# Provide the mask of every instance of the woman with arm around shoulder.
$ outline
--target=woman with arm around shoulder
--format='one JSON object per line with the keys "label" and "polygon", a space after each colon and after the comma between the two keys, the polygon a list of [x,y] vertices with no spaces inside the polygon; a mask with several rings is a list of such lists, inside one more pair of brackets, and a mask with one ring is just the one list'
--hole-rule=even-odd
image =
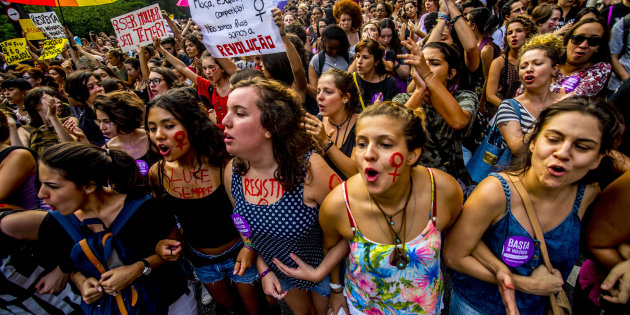
{"label": "woman with arm around shoulder", "polygon": [[[561,101],[543,110],[528,142],[524,168],[516,172],[494,174],[482,181],[468,199],[457,222],[447,235],[445,246],[445,258],[448,265],[457,271],[453,279],[452,311],[470,314],[497,314],[505,311],[500,292],[515,289],[516,305],[521,314],[543,314],[547,296],[560,291],[579,256],[581,219],[600,190],[595,184],[599,172],[606,172],[600,168],[601,159],[608,159],[620,136],[622,127],[614,108],[602,101],[578,97]],[[530,196],[536,216],[543,232],[553,270],[550,274],[543,263],[539,243],[534,236],[533,229],[523,204],[523,200],[513,187],[520,181]],[[496,287],[497,280],[506,278]]]}
{"label": "woman with arm around shoulder", "polygon": [[[524,93],[512,99],[504,100],[500,105],[495,118],[495,123],[498,127],[513,156],[522,156],[527,149],[524,143],[524,137],[534,124],[542,110],[560,99],[560,94],[549,91],[549,87],[553,80],[553,75],[557,72],[562,56],[561,40],[551,33],[532,37],[521,49],[519,56],[519,77],[524,87]],[[516,106],[520,112],[520,119],[519,112],[514,110]]]}
{"label": "woman with arm around shoulder", "polygon": [[228,112],[223,121],[227,151],[236,157],[227,165],[224,177],[225,189],[230,189],[234,207],[235,221],[242,223],[242,233],[248,236],[258,253],[256,265],[266,294],[285,301],[295,314],[324,314],[328,304],[329,289],[327,280],[316,283],[288,277],[281,274],[272,260],[276,258],[288,265],[295,266],[288,254],[295,253],[312,266],[318,266],[323,257],[321,232],[317,218],[319,206],[331,188],[330,179],[336,176],[320,155],[312,152],[315,145],[301,125],[304,114],[296,94],[290,89],[277,82],[259,78],[242,80],[234,86],[228,104]]}

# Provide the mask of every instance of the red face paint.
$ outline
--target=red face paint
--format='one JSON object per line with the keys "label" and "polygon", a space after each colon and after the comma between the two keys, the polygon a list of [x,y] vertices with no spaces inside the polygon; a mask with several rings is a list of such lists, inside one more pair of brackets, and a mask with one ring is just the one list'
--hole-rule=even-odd
{"label": "red face paint", "polygon": [[[390,165],[395,168],[394,172],[392,173],[388,173],[388,175],[392,175],[393,177],[392,183],[393,182],[394,183],[397,176],[400,176],[400,173],[398,173],[398,169],[402,166],[404,158],[403,157],[401,153],[397,152],[390,157]],[[396,162],[398,157],[400,161]]]}
{"label": "red face paint", "polygon": [[178,143],[176,147],[183,151],[184,146],[188,144],[186,141],[186,139],[187,137],[185,132],[183,131],[179,131],[175,133],[174,138],[177,143]]}
{"label": "red face paint", "polygon": [[263,198],[261,198],[258,203],[258,205],[267,205],[269,204],[267,200]]}
{"label": "red face paint", "polygon": [[338,175],[337,174],[333,174],[330,176],[329,183],[329,189],[332,190],[333,190],[334,187],[342,182]]}

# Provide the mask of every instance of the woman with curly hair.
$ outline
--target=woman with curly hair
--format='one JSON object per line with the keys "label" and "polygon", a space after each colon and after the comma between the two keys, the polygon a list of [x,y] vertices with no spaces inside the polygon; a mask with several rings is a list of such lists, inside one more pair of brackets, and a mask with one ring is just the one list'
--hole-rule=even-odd
{"label": "woman with curly hair", "polygon": [[[504,49],[502,55],[493,60],[489,70],[486,88],[486,98],[487,102],[498,108],[502,100],[515,97],[517,90],[520,85],[517,66],[518,62],[519,51],[528,39],[537,33],[537,28],[531,19],[524,15],[513,17],[506,25],[506,34],[503,45]],[[494,111],[488,113],[490,114],[494,112]]]}
{"label": "woman with curly hair", "polygon": [[[550,32],[549,34],[533,36],[521,49],[519,53],[519,77],[524,89],[524,93],[512,99],[506,99],[502,101],[495,117],[495,123],[498,127],[507,145],[513,156],[520,156],[526,152],[524,137],[535,123],[541,111],[560,99],[562,95],[550,91],[548,87],[552,84],[554,74],[558,71],[562,58],[563,51],[562,40]],[[518,105],[518,111],[514,110]]]}
{"label": "woman with curly hair", "polygon": [[277,299],[284,299],[294,314],[325,314],[328,307],[329,284],[327,278],[319,283],[300,280],[285,276],[273,262],[274,258],[291,267],[297,266],[289,254],[295,254],[312,266],[318,266],[323,257],[322,235],[318,219],[319,206],[324,198],[339,181],[334,180],[336,175],[319,154],[313,152],[316,146],[301,123],[305,114],[294,91],[274,81],[258,78],[242,80],[234,86],[228,102],[228,113],[223,121],[227,151],[235,157],[226,167],[224,182],[235,204],[233,218],[241,234],[251,240],[251,246],[258,251],[256,265],[265,293]]}
{"label": "woman with curly hair", "polygon": [[359,5],[351,0],[341,0],[335,4],[333,11],[333,15],[346,34],[352,50],[354,50],[354,46],[359,42],[359,36],[358,31],[363,23],[363,18],[361,14],[361,9]]}
{"label": "woman with curly hair", "polygon": [[376,4],[376,12],[374,18],[381,20],[385,18],[392,18],[393,10],[393,9],[392,5],[384,1],[381,1]]}
{"label": "woman with curly hair", "polygon": [[[151,187],[157,199],[170,209],[181,225],[183,244],[177,239],[163,240],[158,246],[158,253],[164,260],[175,261],[182,253],[193,264],[196,274],[212,296],[222,307],[230,311],[238,311],[239,305],[243,305],[249,314],[258,314],[257,292],[253,284],[257,277],[257,270],[253,267],[256,255],[251,246],[244,246],[240,235],[232,222],[232,205],[228,197],[229,189],[224,185],[223,174],[228,157],[225,147],[221,130],[209,119],[197,98],[193,89],[182,88],[169,91],[155,98],[147,105],[145,127],[153,145],[163,158],[151,167],[149,174]],[[234,287],[239,295],[232,294]],[[239,296],[243,303],[238,303]]]}

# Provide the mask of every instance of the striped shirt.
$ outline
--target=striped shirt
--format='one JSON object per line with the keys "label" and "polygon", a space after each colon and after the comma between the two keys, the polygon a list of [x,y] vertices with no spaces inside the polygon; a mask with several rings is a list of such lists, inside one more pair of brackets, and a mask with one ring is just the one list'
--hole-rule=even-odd
{"label": "striped shirt", "polygon": [[[506,123],[510,121],[519,121],[518,115],[510,104],[507,100],[503,100],[500,105],[496,114],[495,118],[495,122],[497,125],[504,122]],[[513,99],[518,105],[521,112],[521,129],[524,135],[533,127],[537,119],[526,109],[522,103],[514,99]]]}

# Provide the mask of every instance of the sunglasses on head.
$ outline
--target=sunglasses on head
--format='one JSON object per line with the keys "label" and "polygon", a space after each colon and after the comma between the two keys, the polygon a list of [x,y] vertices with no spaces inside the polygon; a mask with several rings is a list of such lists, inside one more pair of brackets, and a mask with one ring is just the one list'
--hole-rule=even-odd
{"label": "sunglasses on head", "polygon": [[597,47],[599,46],[601,41],[601,37],[597,36],[592,37],[588,37],[583,35],[573,35],[569,38],[571,39],[571,43],[575,45],[579,45],[583,43],[586,40],[589,46],[592,47]]}

